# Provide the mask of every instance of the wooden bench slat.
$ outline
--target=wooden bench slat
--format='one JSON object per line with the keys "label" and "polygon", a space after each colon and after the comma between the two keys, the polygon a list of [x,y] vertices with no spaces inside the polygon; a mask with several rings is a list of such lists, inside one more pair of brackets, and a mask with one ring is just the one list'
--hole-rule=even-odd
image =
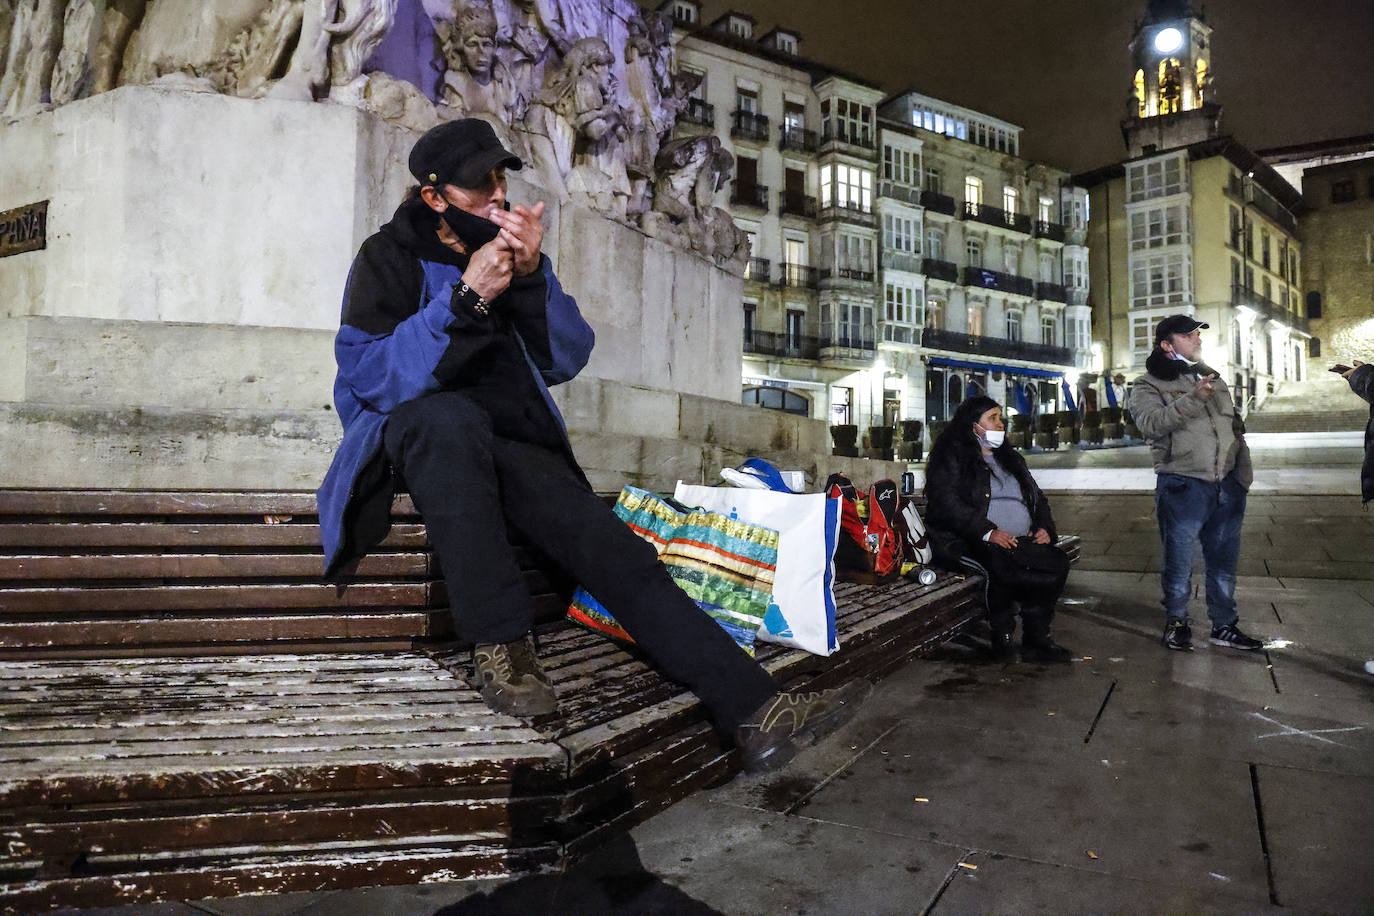
{"label": "wooden bench slat", "polygon": [[[246,523],[170,524],[151,522],[119,522],[97,523],[68,522],[52,523],[31,522],[23,523],[0,523],[0,547],[31,549],[67,547],[108,548],[127,548],[144,547],[150,549],[203,547],[208,548],[227,547],[264,548],[297,547],[310,549],[322,558],[319,526],[315,524],[250,524]],[[380,546],[384,549],[426,548],[425,526],[411,523],[393,524],[389,534]]]}
{"label": "wooden bench slat", "polygon": [[406,797],[394,802],[368,803],[337,801],[332,806],[320,803],[252,810],[231,810],[192,815],[163,814],[148,806],[85,820],[78,810],[70,821],[18,823],[3,832],[11,848],[27,857],[68,855],[96,847],[111,855],[135,853],[140,850],[150,832],[156,832],[161,849],[174,852],[213,847],[261,847],[273,844],[395,839],[452,836],[461,825],[463,837],[489,842],[510,834],[513,826],[552,821],[559,815],[561,795],[519,796],[504,793],[484,798],[444,798]]}
{"label": "wooden bench slat", "polygon": [[[0,556],[0,580],[92,580],[238,578],[263,579],[283,577],[321,579],[322,566],[320,556],[308,554],[181,554],[169,552],[157,554],[108,554],[92,556],[32,555]],[[356,575],[360,577],[424,577],[432,573],[432,561],[426,553],[378,553],[369,554],[357,566]]]}
{"label": "wooden bench slat", "polygon": [[62,622],[0,623],[0,648],[48,648],[98,646],[106,647],[176,645],[192,646],[213,643],[370,639],[393,637],[417,638],[432,635],[438,626],[446,625],[447,615],[402,609],[389,613],[379,609],[371,613],[205,617],[168,620],[148,618],[99,622],[82,621]]}
{"label": "wooden bench slat", "polygon": [[[380,732],[348,732],[336,734],[234,735],[231,746],[234,759],[270,761],[279,755],[327,757],[331,759],[338,753],[404,754],[445,749],[446,753],[459,754],[496,748],[504,756],[509,746],[527,741],[531,734],[524,729],[492,728],[485,724],[473,724],[466,727],[432,727],[426,731],[395,730]],[[172,766],[187,758],[217,757],[223,754],[227,743],[219,737],[201,738],[180,735],[155,741],[123,739],[74,743],[9,745],[0,747],[0,761],[9,771],[5,778],[18,780],[34,769],[55,776],[64,772],[81,772],[88,764],[163,767]]]}
{"label": "wooden bench slat", "polygon": [[[261,514],[313,516],[318,514],[315,492],[306,491],[48,490],[2,489],[0,493],[0,515],[78,515],[89,516],[112,515],[250,515]],[[410,495],[400,492],[393,502],[392,516],[418,516]]]}
{"label": "wooden bench slat", "polygon": [[170,758],[58,761],[46,773],[27,778],[0,774],[0,802],[12,808],[39,805],[89,804],[147,799],[185,798],[336,791],[352,791],[507,783],[518,777],[526,786],[557,785],[566,769],[566,754],[556,744],[542,740],[537,733],[512,727],[507,733],[509,740],[493,744],[455,748],[389,748],[383,751],[340,749],[326,753],[296,752],[249,754],[226,752],[208,761]]}
{"label": "wooden bench slat", "polygon": [[21,911],[50,909],[55,901],[63,901],[58,905],[84,908],[170,899],[191,900],[234,895],[329,890],[364,886],[501,877],[512,873],[535,874],[555,871],[562,852],[557,842],[512,847],[508,842],[448,848],[369,852],[328,850],[313,856],[296,855],[281,859],[258,859],[163,871],[132,867],[114,875],[31,880],[6,887],[6,903]]}
{"label": "wooden bench slat", "polygon": [[[202,657],[173,658],[157,657],[121,658],[110,662],[111,676],[120,679],[143,675],[158,678],[177,675],[198,676],[210,673],[241,675],[260,673],[312,671],[317,674],[327,673],[345,675],[376,671],[409,670],[425,671],[432,667],[428,658],[409,651],[389,652],[343,652],[327,654],[282,653],[228,658]],[[0,669],[0,682],[12,676],[25,680],[50,677],[66,680],[76,677],[99,676],[99,663],[86,660],[45,660],[39,661],[15,661]]]}
{"label": "wooden bench slat", "polygon": [[71,719],[58,716],[24,718],[22,733],[7,735],[0,753],[11,748],[51,747],[93,742],[100,740],[139,743],[181,739],[211,739],[222,742],[240,737],[250,738],[322,735],[375,735],[389,732],[403,733],[440,728],[460,730],[490,727],[490,717],[486,705],[480,702],[466,705],[451,703],[422,704],[403,709],[384,707],[372,710],[341,706],[317,715],[255,717],[250,713],[188,709],[183,716],[149,715],[139,719],[122,718],[118,723],[89,722],[74,728]]}
{"label": "wooden bench slat", "polygon": [[118,613],[185,610],[337,608],[387,606],[430,607],[429,583],[363,583],[352,584],[343,590],[326,583],[163,585],[145,587],[96,587],[86,588],[50,587],[0,588],[0,614],[43,613],[66,615],[81,613],[102,617]]}

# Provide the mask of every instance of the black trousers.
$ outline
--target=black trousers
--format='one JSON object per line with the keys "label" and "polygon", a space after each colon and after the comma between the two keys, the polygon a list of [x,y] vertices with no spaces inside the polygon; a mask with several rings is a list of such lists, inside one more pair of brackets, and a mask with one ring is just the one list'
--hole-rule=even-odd
{"label": "black trousers", "polygon": [[732,731],[778,691],[775,682],[673,582],[651,545],[633,533],[589,487],[562,451],[494,435],[488,413],[466,393],[440,391],[401,405],[391,413],[385,433],[386,453],[405,480],[439,556],[459,637],[475,643],[502,643],[520,639],[533,628],[534,608],[507,534],[514,531],[553,560],[600,601],[662,671],[700,696],[722,731]]}
{"label": "black trousers", "polygon": [[986,542],[980,542],[973,546],[972,559],[987,572],[987,600],[990,624],[994,633],[1011,633],[1015,627],[1016,605],[1020,605],[1024,636],[1036,637],[1049,635],[1054,609],[1066,582],[1070,566],[1069,557],[1055,545],[1035,545],[1030,537],[1018,539],[1017,546],[1009,549]]}

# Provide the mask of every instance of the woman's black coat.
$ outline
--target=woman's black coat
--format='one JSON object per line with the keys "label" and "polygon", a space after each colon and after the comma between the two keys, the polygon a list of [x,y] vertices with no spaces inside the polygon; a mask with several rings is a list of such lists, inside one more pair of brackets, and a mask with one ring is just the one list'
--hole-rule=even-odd
{"label": "woman's black coat", "polygon": [[[933,448],[926,470],[925,492],[927,499],[925,521],[937,564],[948,569],[957,569],[959,559],[970,553],[971,545],[996,528],[987,518],[991,497],[991,472],[978,450],[965,450],[962,456],[956,448]],[[1044,528],[1053,540],[1057,534],[1048,501],[1032,477],[1024,460],[1014,449],[1005,446],[996,452],[1002,463],[1018,480],[1032,520],[1032,531]]]}

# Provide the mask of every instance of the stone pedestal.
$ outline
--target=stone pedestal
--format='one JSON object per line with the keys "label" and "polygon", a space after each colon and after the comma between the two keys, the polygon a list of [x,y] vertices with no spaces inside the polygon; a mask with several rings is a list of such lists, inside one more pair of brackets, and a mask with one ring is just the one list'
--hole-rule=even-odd
{"label": "stone pedestal", "polygon": [[[332,341],[349,264],[360,242],[387,219],[411,182],[404,163],[416,134],[344,105],[247,99],[128,85],[0,127],[0,161],[6,164],[0,211],[47,200],[47,247],[0,260],[0,486],[63,487],[271,488],[316,486],[340,434],[332,409]],[[582,377],[557,390],[581,457],[599,487],[611,489],[628,480],[663,488],[679,478],[715,480],[716,468],[748,454],[770,454],[804,468],[828,451],[823,423],[740,406],[741,278],[581,207],[547,199],[545,250],[597,333],[597,347]],[[549,195],[520,179],[529,172],[512,174],[510,198],[530,203]]]}

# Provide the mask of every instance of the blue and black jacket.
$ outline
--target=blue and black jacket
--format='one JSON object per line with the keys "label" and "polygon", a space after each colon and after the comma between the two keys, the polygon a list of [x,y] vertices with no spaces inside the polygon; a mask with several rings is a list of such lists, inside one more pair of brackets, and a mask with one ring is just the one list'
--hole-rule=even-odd
{"label": "blue and black jacket", "polygon": [[418,198],[403,203],[389,222],[363,243],[350,269],[334,351],[338,368],[333,397],[345,434],[318,494],[326,578],[338,578],[352,562],[364,555],[387,534],[394,487],[393,473],[382,444],[388,415],[400,404],[437,391],[478,385],[484,373],[521,365],[530,372],[531,388],[548,406],[546,438],[555,436],[573,462],[561,416],[548,393],[548,387],[571,379],[587,364],[595,338],[572,297],[564,292],[544,255],[538,271],[513,281],[510,288],[491,303],[490,316],[483,316],[453,293],[468,260],[441,243],[435,233],[439,217]]}

